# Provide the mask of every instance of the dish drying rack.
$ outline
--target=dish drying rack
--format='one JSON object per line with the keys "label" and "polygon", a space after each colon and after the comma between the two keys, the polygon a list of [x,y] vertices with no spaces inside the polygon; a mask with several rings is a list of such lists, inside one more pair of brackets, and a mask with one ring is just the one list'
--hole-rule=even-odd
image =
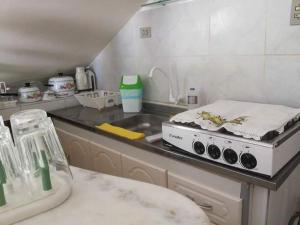
{"label": "dish drying rack", "polygon": [[52,121],[44,110],[35,109],[17,112],[10,117],[12,136],[9,128],[5,126],[0,115],[0,225],[10,225],[49,210],[61,204],[70,196],[72,188],[71,182],[72,176],[65,156],[57,135]]}
{"label": "dish drying rack", "polygon": [[97,90],[95,91],[76,94],[75,93],[75,97],[82,106],[86,107],[95,108],[99,110],[104,109],[102,108],[108,107],[117,106],[121,104],[121,96],[119,92],[110,91],[102,90]]}

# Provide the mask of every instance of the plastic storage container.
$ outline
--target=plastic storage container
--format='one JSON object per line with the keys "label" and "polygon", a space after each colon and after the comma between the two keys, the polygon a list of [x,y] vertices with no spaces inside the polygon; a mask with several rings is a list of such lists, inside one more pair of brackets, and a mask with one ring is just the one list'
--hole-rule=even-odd
{"label": "plastic storage container", "polygon": [[126,113],[140,112],[142,108],[142,107],[143,85],[139,75],[135,75],[127,76],[128,75],[124,76],[123,75],[120,86],[120,91],[122,100],[123,110]]}

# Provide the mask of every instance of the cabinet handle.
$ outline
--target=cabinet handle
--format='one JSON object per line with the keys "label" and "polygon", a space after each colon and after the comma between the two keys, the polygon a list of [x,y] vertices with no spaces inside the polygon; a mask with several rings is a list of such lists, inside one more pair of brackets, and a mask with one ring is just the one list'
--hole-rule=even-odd
{"label": "cabinet handle", "polygon": [[202,209],[208,211],[212,211],[213,210],[213,206],[205,204],[201,204],[195,203]]}
{"label": "cabinet handle", "polygon": [[206,211],[212,211],[213,210],[213,206],[211,205],[205,204],[201,204],[197,202],[194,198],[188,195],[184,195],[187,197],[195,203],[202,209]]}

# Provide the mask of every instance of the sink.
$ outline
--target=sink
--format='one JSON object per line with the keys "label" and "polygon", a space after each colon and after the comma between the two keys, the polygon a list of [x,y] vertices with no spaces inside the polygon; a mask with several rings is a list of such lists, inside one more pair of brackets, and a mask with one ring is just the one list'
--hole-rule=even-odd
{"label": "sink", "polygon": [[114,122],[111,124],[113,125],[124,128],[129,130],[138,132],[142,132],[147,136],[148,136],[160,133],[162,130],[162,122],[167,121],[169,118],[165,116],[161,116],[152,114],[139,114],[134,116]]}

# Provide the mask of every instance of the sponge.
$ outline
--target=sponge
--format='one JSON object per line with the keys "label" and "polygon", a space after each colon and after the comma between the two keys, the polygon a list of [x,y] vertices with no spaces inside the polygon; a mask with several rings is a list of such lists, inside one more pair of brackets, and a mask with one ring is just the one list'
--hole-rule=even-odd
{"label": "sponge", "polygon": [[106,123],[104,123],[95,127],[101,130],[126,138],[130,140],[137,140],[141,139],[145,137],[145,135],[144,133],[134,132],[120,127],[114,126],[110,124]]}

